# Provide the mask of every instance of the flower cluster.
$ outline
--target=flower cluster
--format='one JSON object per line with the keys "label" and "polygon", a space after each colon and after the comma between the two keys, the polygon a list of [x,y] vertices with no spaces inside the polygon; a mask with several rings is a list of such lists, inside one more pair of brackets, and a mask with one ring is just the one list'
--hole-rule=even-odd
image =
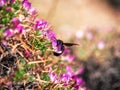
{"label": "flower cluster", "polygon": [[[0,14],[1,14],[1,17],[0,18],[2,19],[0,23],[1,27],[1,33],[2,37],[8,38],[13,36],[17,34],[25,34],[23,33],[28,32],[34,30],[33,32],[37,31],[38,30],[41,34],[41,36],[47,37],[52,43],[52,45],[55,49],[56,45],[56,38],[55,34],[50,27],[49,23],[46,21],[42,19],[40,20],[36,19],[37,13],[37,12],[33,7],[32,9],[31,4],[28,0],[24,0],[21,2],[18,0],[11,0],[5,1],[7,0],[2,0],[0,1],[1,3],[0,8],[1,6],[2,10]],[[8,10],[9,7],[9,12],[7,12]],[[31,28],[28,27],[30,26]],[[20,5],[21,3],[21,7]]]}
{"label": "flower cluster", "polygon": [[[0,20],[1,18],[0,25],[0,76],[0,80],[4,79],[5,80],[1,83],[0,81],[0,88],[8,88],[17,90],[26,89],[30,89],[37,88],[37,90],[46,90],[46,88],[50,88],[49,89],[54,86],[54,88],[65,88],[77,90],[82,89],[80,90],[85,90],[84,83],[85,83],[83,79],[77,76],[80,74],[84,71],[82,67],[78,72],[74,72],[70,66],[68,66],[68,63],[72,63],[74,59],[74,55],[66,54],[70,51],[66,49],[65,48],[65,52],[61,58],[59,56],[59,60],[53,60],[57,57],[53,56],[53,51],[57,51],[57,52],[61,51],[62,45],[60,45],[57,41],[56,36],[48,22],[42,19],[37,19],[37,11],[33,8],[31,7],[31,3],[27,0],[19,1],[21,0],[0,0]],[[68,61],[69,62],[63,65],[65,66],[61,68],[60,63],[60,62],[64,62],[64,60]],[[60,68],[61,72],[57,73],[59,68]],[[31,86],[27,85],[29,82]],[[54,70],[57,69],[56,73]],[[57,65],[56,63],[55,61],[57,61]],[[18,87],[17,85],[19,85],[19,89]],[[65,69],[67,70],[62,70]],[[30,82],[32,81],[33,83]],[[24,85],[22,84],[25,83]]]}
{"label": "flower cluster", "polygon": [[[67,88],[71,90],[71,89],[74,90],[87,90],[87,88],[83,86],[85,86],[85,81],[80,77],[78,76],[84,73],[84,68],[82,67],[76,71],[73,70],[71,66],[71,65],[75,59],[75,56],[72,54],[71,53],[70,49],[66,48],[65,48],[64,52],[60,58],[61,58],[61,62],[60,60],[58,67],[62,67],[60,66],[64,67],[64,72],[60,73],[58,71],[60,70],[56,71],[52,70],[52,66],[50,69],[49,75],[51,82],[56,84],[60,87],[63,86],[61,87]],[[61,63],[66,63],[66,65],[64,64]],[[53,67],[54,69],[54,66]]]}
{"label": "flower cluster", "polygon": [[54,72],[50,72],[49,74],[51,82],[60,85],[58,86],[63,86],[64,88],[67,87],[70,89],[77,90],[81,89],[79,90],[83,89],[81,90],[86,90],[88,89],[84,87],[85,82],[84,81],[83,79],[78,77],[78,73],[80,75],[81,74],[85,71],[84,70],[83,68],[79,68],[81,69],[76,72],[74,72],[70,66],[67,66],[66,68],[66,72],[59,75],[59,76]]}

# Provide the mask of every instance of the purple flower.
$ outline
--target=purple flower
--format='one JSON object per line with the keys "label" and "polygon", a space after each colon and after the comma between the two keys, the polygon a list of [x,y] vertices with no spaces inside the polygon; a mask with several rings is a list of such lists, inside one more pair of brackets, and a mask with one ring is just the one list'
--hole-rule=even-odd
{"label": "purple flower", "polygon": [[84,80],[81,78],[76,78],[75,81],[76,85],[83,85],[84,84]]}
{"label": "purple flower", "polygon": [[6,2],[6,0],[0,0],[0,6],[4,6]]}
{"label": "purple flower", "polygon": [[45,37],[46,36],[52,43],[52,47],[55,51],[56,52],[58,53],[62,51],[61,50],[62,46],[57,44],[57,41],[55,33],[51,30],[47,30],[43,33]]}
{"label": "purple flower", "polygon": [[71,78],[68,74],[62,74],[60,78],[60,81],[64,83],[64,86],[67,86],[68,85]]}
{"label": "purple flower", "polygon": [[76,73],[76,75],[81,74],[84,72],[84,68],[80,68]]}
{"label": "purple flower", "polygon": [[6,47],[8,46],[6,45],[8,45],[6,41],[2,41],[2,45]]}
{"label": "purple flower", "polygon": [[[67,66],[66,69],[66,73],[61,74],[59,78],[57,75],[57,74],[52,72],[49,73],[50,81],[56,84],[62,84],[64,86],[72,85],[74,90],[78,90],[81,89],[84,84],[85,83],[83,79],[78,77],[72,70],[73,69],[69,66]],[[82,89],[85,90],[87,89]],[[51,71],[51,67],[50,70]]]}
{"label": "purple flower", "polygon": [[75,86],[73,90],[79,90],[79,86]]}
{"label": "purple flower", "polygon": [[55,33],[51,30],[46,30],[45,33],[45,34],[51,41],[54,37],[55,39]]}
{"label": "purple flower", "polygon": [[58,44],[55,33],[51,30],[50,29],[45,31],[44,30],[44,34],[43,32],[44,36],[46,36],[52,43],[52,47],[55,51],[56,52],[60,52],[58,51],[62,52],[61,51],[62,46],[60,45],[58,45]]}
{"label": "purple flower", "polygon": [[25,50],[25,56],[28,57],[32,54],[27,50]]}
{"label": "purple flower", "polygon": [[16,17],[15,16],[12,20],[13,26],[13,28],[15,28],[20,24],[20,20]]}
{"label": "purple flower", "polygon": [[28,12],[28,14],[33,15],[37,14],[37,10],[36,12],[35,8],[31,8]]}
{"label": "purple flower", "polygon": [[40,29],[41,30],[46,28],[47,26],[48,28],[48,24],[49,25],[47,21],[43,20],[36,20],[35,29],[38,29],[36,30]]}
{"label": "purple flower", "polygon": [[27,12],[31,7],[31,3],[27,0],[23,0],[22,3],[22,5]]}
{"label": "purple flower", "polygon": [[74,90],[79,90],[82,85],[84,84],[84,80],[82,78],[78,78],[76,75],[71,78],[74,80],[74,85],[73,83]]}
{"label": "purple flower", "polygon": [[55,48],[56,48],[57,44],[57,42],[56,38],[54,38],[50,41],[52,42],[52,47]]}
{"label": "purple flower", "polygon": [[14,33],[12,29],[6,29],[4,33],[4,34],[5,37],[9,37],[13,35]]}
{"label": "purple flower", "polygon": [[70,53],[70,49],[66,48],[65,47],[64,54],[65,55],[71,54]]}
{"label": "purple flower", "polygon": [[67,62],[72,62],[74,60],[75,56],[73,55],[66,55],[64,56],[63,54],[62,59],[62,60],[69,61]]}
{"label": "purple flower", "polygon": [[56,73],[51,72],[50,74],[49,72],[50,81],[54,83],[59,83],[58,77]]}
{"label": "purple flower", "polygon": [[17,33],[22,34],[25,32],[25,28],[24,30],[23,26],[19,25],[17,25],[16,29]]}
{"label": "purple flower", "polygon": [[73,72],[71,67],[69,66],[66,67],[67,74],[71,77],[75,75],[74,72]]}

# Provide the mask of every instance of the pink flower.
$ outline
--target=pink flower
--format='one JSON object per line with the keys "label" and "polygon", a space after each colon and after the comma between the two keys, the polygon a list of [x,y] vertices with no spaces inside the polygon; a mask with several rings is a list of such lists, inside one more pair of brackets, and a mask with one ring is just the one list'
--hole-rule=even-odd
{"label": "pink flower", "polygon": [[16,29],[17,33],[22,34],[25,32],[25,28],[24,30],[23,26],[19,25],[17,25]]}
{"label": "pink flower", "polygon": [[3,33],[5,37],[9,37],[13,35],[14,33],[12,29],[6,29],[4,33]]}
{"label": "pink flower", "polygon": [[80,85],[79,86],[84,84],[84,80],[81,78],[77,78],[79,77],[75,78],[75,81],[76,85]]}
{"label": "pink flower", "polygon": [[37,14],[37,10],[36,12],[35,8],[31,8],[28,12],[28,14],[33,15]]}
{"label": "pink flower", "polygon": [[0,0],[0,6],[4,6],[6,2],[6,0]]}
{"label": "pink flower", "polygon": [[2,41],[2,46],[3,44],[6,48],[7,46],[8,45],[6,41]]}
{"label": "pink flower", "polygon": [[36,20],[35,27],[36,30],[40,29],[41,30],[46,28],[47,26],[48,28],[48,24],[49,25],[47,21],[43,20]]}
{"label": "pink flower", "polygon": [[71,54],[70,53],[70,49],[66,48],[65,47],[64,54],[65,55]]}
{"label": "pink flower", "polygon": [[62,60],[69,61],[67,62],[72,62],[74,60],[75,56],[73,55],[64,55],[66,56],[62,56]]}
{"label": "pink flower", "polygon": [[92,40],[93,38],[93,34],[91,32],[87,32],[86,34],[86,38],[89,40]]}
{"label": "pink flower", "polygon": [[70,77],[74,76],[75,74],[70,66],[67,66],[66,69],[67,72],[66,72],[69,76]]}
{"label": "pink flower", "polygon": [[61,45],[58,45],[57,42],[56,36],[54,32],[53,31],[49,29],[49,30],[44,31],[44,36],[46,36],[52,43],[53,50],[54,49],[57,51],[61,51]]}
{"label": "pink flower", "polygon": [[52,47],[55,48],[56,48],[57,44],[57,42],[56,38],[54,38],[50,41],[52,42]]}
{"label": "pink flower", "polygon": [[52,30],[48,29],[50,30],[46,30],[44,33],[45,36],[48,37],[49,40],[51,40],[55,39],[56,35],[55,34]]}
{"label": "pink flower", "polygon": [[54,83],[59,83],[58,77],[56,73],[51,72],[50,74],[49,72],[50,81]]}
{"label": "pink flower", "polygon": [[12,87],[12,82],[7,82],[6,84],[8,88]]}
{"label": "pink flower", "polygon": [[11,12],[12,12],[12,8],[10,7],[6,7],[6,11]]}
{"label": "pink flower", "polygon": [[12,19],[13,27],[14,28],[18,27],[16,26],[20,24],[20,20],[16,17],[15,17]]}
{"label": "pink flower", "polygon": [[25,56],[28,57],[32,54],[27,50],[25,52]]}
{"label": "pink flower", "polygon": [[84,72],[84,68],[80,68],[76,73],[76,75],[81,74]]}
{"label": "pink flower", "polygon": [[73,77],[74,83],[73,85],[74,89],[75,90],[79,90],[84,83],[85,83],[83,79],[81,78],[79,78],[76,76]]}
{"label": "pink flower", "polygon": [[27,12],[31,7],[31,3],[27,0],[23,0],[22,3],[22,5]]}
{"label": "pink flower", "polygon": [[60,78],[61,83],[64,83],[64,86],[70,85],[69,84],[70,79],[71,81],[71,77],[67,74],[65,73],[61,75]]}
{"label": "pink flower", "polygon": [[100,48],[100,50],[104,49],[105,45],[105,42],[101,41],[100,41],[97,46],[99,50]]}

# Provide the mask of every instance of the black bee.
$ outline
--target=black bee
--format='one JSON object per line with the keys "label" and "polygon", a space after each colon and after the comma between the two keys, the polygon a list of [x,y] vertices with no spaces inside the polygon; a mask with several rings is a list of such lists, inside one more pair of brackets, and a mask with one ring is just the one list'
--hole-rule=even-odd
{"label": "black bee", "polygon": [[65,43],[61,40],[58,39],[57,42],[57,46],[58,50],[53,52],[53,53],[55,56],[59,56],[64,52],[65,48],[65,46],[69,47],[74,45],[78,45],[79,44],[71,43]]}

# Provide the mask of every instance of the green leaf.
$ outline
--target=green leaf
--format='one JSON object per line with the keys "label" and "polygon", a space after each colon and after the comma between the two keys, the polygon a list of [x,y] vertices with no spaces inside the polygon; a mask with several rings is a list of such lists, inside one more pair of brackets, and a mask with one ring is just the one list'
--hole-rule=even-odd
{"label": "green leaf", "polygon": [[[42,40],[38,39],[33,39],[32,42],[33,43],[36,50],[41,50],[43,54],[44,53],[47,51],[46,42]],[[47,41],[47,43],[48,43],[48,42]]]}
{"label": "green leaf", "polygon": [[27,64],[23,67],[26,69],[28,69],[34,67],[35,64]]}
{"label": "green leaf", "polygon": [[24,77],[25,71],[23,70],[18,70],[20,71],[16,71],[15,74],[14,80],[17,81],[18,81],[21,80],[19,81],[23,80],[23,75]]}
{"label": "green leaf", "polygon": [[5,18],[2,18],[2,24],[8,24],[8,23],[10,20],[11,19],[7,17],[3,17]]}
{"label": "green leaf", "polygon": [[15,4],[14,3],[13,7],[15,10],[19,10],[20,6],[20,4],[19,0],[17,0]]}
{"label": "green leaf", "polygon": [[15,12],[10,12],[9,14],[11,18],[13,17]]}
{"label": "green leaf", "polygon": [[34,81],[34,76],[29,76],[28,79],[28,81]]}
{"label": "green leaf", "polygon": [[48,73],[43,73],[45,74],[41,75],[41,79],[46,81],[50,81],[50,77],[49,77]]}

